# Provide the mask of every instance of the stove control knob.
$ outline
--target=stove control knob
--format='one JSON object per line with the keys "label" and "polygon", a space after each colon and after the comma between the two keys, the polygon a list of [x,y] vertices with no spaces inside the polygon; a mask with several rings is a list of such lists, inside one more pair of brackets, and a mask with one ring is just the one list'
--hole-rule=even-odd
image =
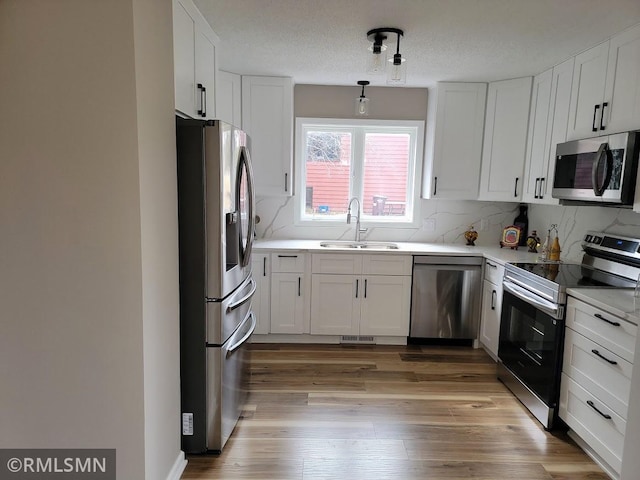
{"label": "stove control knob", "polygon": [[586,235],[585,238],[585,242],[589,243],[592,242],[593,238],[591,235]]}
{"label": "stove control knob", "polygon": [[602,241],[602,237],[596,236],[593,239],[593,243],[594,243],[599,245]]}

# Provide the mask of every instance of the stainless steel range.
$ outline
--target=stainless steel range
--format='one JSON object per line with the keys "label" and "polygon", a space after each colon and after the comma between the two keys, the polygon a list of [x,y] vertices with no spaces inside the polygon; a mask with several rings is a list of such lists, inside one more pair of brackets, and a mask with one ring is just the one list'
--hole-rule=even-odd
{"label": "stainless steel range", "polygon": [[506,385],[547,429],[551,429],[556,422],[564,338],[564,321],[567,289],[579,287],[618,288],[634,288],[640,272],[640,239],[599,232],[588,232],[582,242],[583,256],[582,263],[513,263],[505,266],[499,348],[498,378]]}

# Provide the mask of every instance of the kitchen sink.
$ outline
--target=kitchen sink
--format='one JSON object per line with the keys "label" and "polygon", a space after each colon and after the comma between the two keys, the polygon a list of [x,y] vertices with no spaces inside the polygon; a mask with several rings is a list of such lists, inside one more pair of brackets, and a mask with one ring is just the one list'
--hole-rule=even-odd
{"label": "kitchen sink", "polygon": [[359,249],[398,249],[398,245],[396,243],[388,242],[365,242],[343,241],[326,241],[320,243],[320,246],[324,248],[336,248]]}

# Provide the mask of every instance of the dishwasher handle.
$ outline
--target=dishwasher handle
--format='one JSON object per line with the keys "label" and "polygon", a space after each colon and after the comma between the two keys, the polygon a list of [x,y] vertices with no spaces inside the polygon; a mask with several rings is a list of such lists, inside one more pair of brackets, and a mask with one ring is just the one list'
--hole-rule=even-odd
{"label": "dishwasher handle", "polygon": [[413,265],[425,265],[443,267],[454,266],[456,267],[463,266],[482,267],[483,258],[474,256],[440,256],[423,255],[419,256],[413,256]]}

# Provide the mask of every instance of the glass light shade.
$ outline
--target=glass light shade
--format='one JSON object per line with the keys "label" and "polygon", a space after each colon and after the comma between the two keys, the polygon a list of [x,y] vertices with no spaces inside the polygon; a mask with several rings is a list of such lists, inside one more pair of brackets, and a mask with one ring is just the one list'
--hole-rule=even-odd
{"label": "glass light shade", "polygon": [[357,116],[368,116],[369,114],[369,98],[363,97],[358,97],[356,100],[356,105],[355,112]]}
{"label": "glass light shade", "polygon": [[367,58],[367,68],[366,70],[368,74],[377,74],[381,75],[385,73],[386,67],[387,62],[386,45],[381,45],[381,53],[373,53],[373,44],[369,48],[369,54]]}
{"label": "glass light shade", "polygon": [[397,85],[406,83],[406,58],[401,58],[399,63],[394,61],[393,59],[389,59],[387,69],[387,84]]}

